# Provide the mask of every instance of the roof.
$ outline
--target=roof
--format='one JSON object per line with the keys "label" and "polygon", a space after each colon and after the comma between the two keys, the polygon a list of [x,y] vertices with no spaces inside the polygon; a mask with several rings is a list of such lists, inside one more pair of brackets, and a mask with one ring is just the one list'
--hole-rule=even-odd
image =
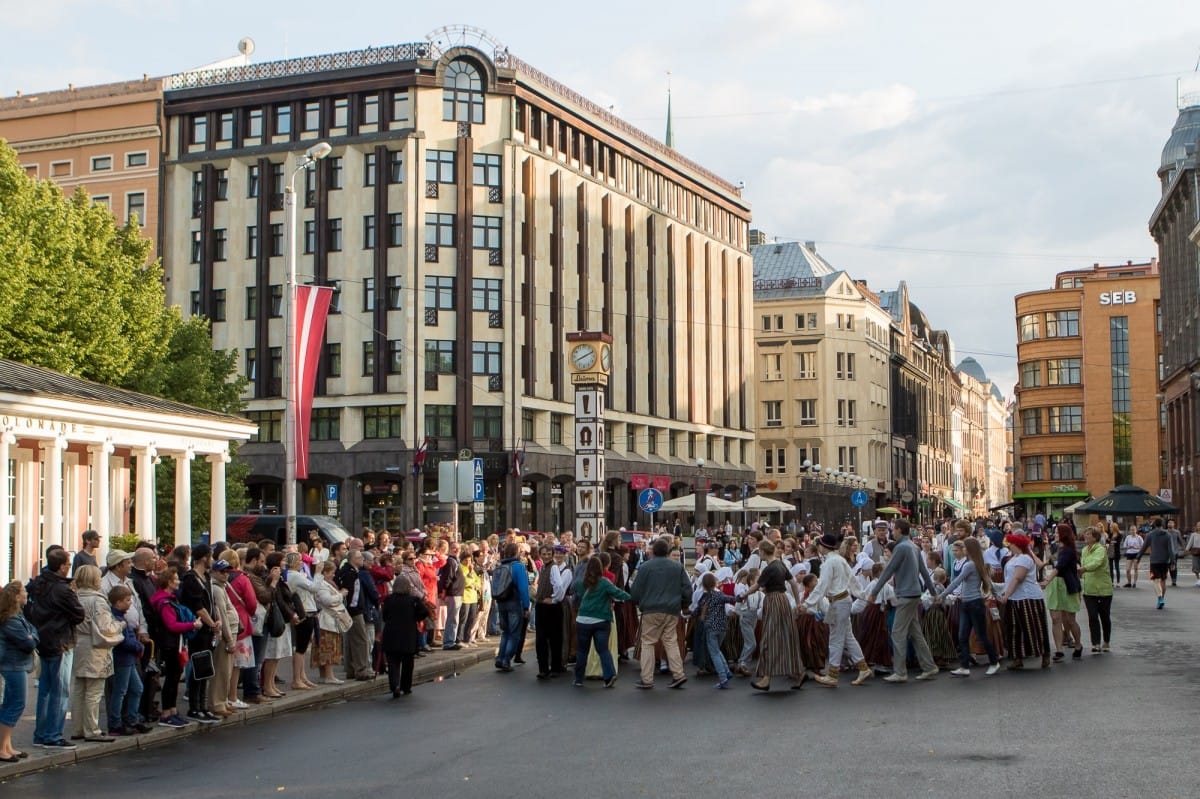
{"label": "roof", "polygon": [[1189,157],[1186,149],[1189,144],[1195,146],[1200,138],[1200,106],[1185,107],[1180,111],[1175,124],[1162,152],[1160,169],[1172,168]]}
{"label": "roof", "polygon": [[833,282],[844,273],[834,268],[816,252],[815,245],[796,242],[779,242],[749,247],[753,262],[754,295],[756,299],[777,299],[799,296],[817,296],[824,293]]}
{"label": "roof", "polygon": [[134,409],[149,412],[201,418],[229,423],[253,424],[243,417],[212,411],[127,390],[104,385],[44,368],[33,366],[0,358],[0,392],[33,396],[52,397]]}
{"label": "roof", "polygon": [[982,366],[972,357],[968,357],[962,360],[957,367],[957,370],[963,372],[976,380],[982,384],[988,383],[989,380]]}
{"label": "roof", "polygon": [[0,111],[37,111],[47,106],[84,101],[111,98],[146,93],[161,94],[162,80],[145,76],[141,79],[80,87],[72,86],[66,89],[17,95],[0,99]]}

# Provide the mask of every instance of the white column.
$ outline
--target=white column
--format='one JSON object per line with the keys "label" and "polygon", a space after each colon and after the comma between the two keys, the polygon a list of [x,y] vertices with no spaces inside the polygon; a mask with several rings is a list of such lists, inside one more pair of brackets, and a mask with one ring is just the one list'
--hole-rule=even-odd
{"label": "white column", "polygon": [[16,479],[15,484],[14,552],[13,568],[15,576],[20,579],[28,579],[34,577],[42,562],[44,547],[40,548],[39,531],[41,518],[40,497],[39,463],[33,450],[18,448],[15,453],[10,452],[15,462]]}
{"label": "white column", "polygon": [[210,541],[224,541],[226,537],[226,464],[231,460],[228,452],[209,455],[205,459],[211,464]]}
{"label": "white column", "polygon": [[114,450],[111,440],[101,444],[89,446],[88,448],[92,479],[90,490],[92,501],[91,525],[101,535],[101,550],[106,554],[110,545],[110,536],[112,531],[110,501],[111,497],[110,484],[110,469],[109,456]]}
{"label": "white column", "polygon": [[176,546],[191,544],[191,518],[192,514],[190,465],[194,457],[194,451],[189,448],[187,451],[173,454],[176,466],[175,477],[175,521],[174,530]]}
{"label": "white column", "polygon": [[44,546],[48,547],[52,544],[64,545],[62,517],[62,483],[63,479],[62,450],[65,446],[65,439],[57,438],[39,442],[39,446],[43,453],[42,460],[44,465],[43,492]]}
{"label": "white column", "polygon": [[11,525],[12,519],[8,512],[11,498],[9,492],[9,473],[10,447],[16,443],[15,435],[9,430],[0,431],[0,582],[7,584],[14,576],[13,565],[10,561],[9,555],[10,551],[9,538],[16,533]]}
{"label": "white column", "polygon": [[135,506],[135,529],[140,538],[151,541],[156,540],[156,531],[154,527],[154,507],[155,499],[153,462],[158,453],[153,445],[145,448],[136,449],[132,452],[137,459],[137,476]]}

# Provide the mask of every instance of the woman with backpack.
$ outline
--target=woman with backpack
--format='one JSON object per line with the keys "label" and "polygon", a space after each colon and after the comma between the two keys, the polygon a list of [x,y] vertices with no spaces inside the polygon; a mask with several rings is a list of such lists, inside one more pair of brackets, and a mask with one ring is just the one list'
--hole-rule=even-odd
{"label": "woman with backpack", "polygon": [[161,622],[158,627],[159,637],[155,644],[163,665],[161,704],[159,727],[182,728],[190,724],[177,713],[178,690],[183,668],[180,655],[181,636],[191,634],[200,629],[203,623],[179,605],[176,594],[180,581],[175,567],[171,566],[156,576],[155,580],[159,590],[152,596],[151,605]]}

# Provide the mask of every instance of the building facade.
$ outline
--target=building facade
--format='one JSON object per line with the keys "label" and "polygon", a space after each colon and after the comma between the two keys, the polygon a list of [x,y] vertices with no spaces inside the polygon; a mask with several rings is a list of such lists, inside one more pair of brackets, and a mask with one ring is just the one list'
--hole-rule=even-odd
{"label": "building facade", "polygon": [[857,512],[850,503],[851,490],[862,488],[870,495],[870,511],[886,490],[889,462],[889,317],[866,285],[835,269],[818,254],[814,242],[766,243],[751,247],[754,265],[754,307],[758,413],[756,424],[758,437],[757,476],[759,491],[797,506],[798,517],[833,523]]}
{"label": "building facade", "polygon": [[1166,486],[1171,489],[1172,502],[1182,509],[1181,527],[1200,521],[1200,200],[1200,166],[1196,148],[1200,145],[1200,81],[1192,81],[1190,93],[1182,92],[1179,97],[1180,114],[1164,148],[1158,172],[1163,195],[1150,220],[1150,231],[1158,246],[1162,292],[1162,345],[1163,369],[1161,390],[1166,408]]}
{"label": "building facade", "polygon": [[1163,428],[1158,386],[1162,371],[1158,262],[1092,268],[1059,273],[1052,289],[1018,295],[1015,300],[1018,341],[1019,381],[1014,412],[1016,487],[1012,498],[1021,502],[1027,514],[1042,512],[1059,516],[1065,507],[1089,496],[1100,496],[1117,485],[1136,484],[1156,494],[1164,484],[1162,470]]}
{"label": "building facade", "polygon": [[[437,463],[466,454],[483,459],[485,528],[566,529],[573,514],[573,392],[568,377],[566,334],[584,330],[611,334],[614,346],[606,410],[608,525],[649,521],[637,508],[635,485],[647,476],[665,479],[673,496],[703,482],[718,488],[754,479],[751,261],[747,247],[749,209],[737,189],[487,40],[455,43],[455,31],[442,31],[441,40],[185,74],[167,80],[163,250],[170,302],[212,320],[215,346],[243,352],[251,418],[261,425],[258,437],[239,451],[253,466],[251,490],[259,508],[281,507],[284,236],[283,197],[299,154],[320,140],[332,145],[331,155],[297,176],[299,280],[335,287],[311,419],[310,478],[301,485],[300,512],[334,511],[350,526],[404,528],[448,516],[436,500]],[[429,448],[422,465],[413,460],[423,441]]]}
{"label": "building facade", "polygon": [[146,236],[159,240],[159,166],[163,129],[161,80],[144,78],[140,80],[76,88],[0,99],[0,137],[15,149],[26,172],[33,177],[53,180],[68,194],[82,186],[95,202],[109,207],[120,224],[136,217]]}
{"label": "building facade", "polygon": [[971,356],[959,362],[956,372],[961,389],[962,429],[961,485],[956,498],[968,508],[968,515],[976,517],[986,515],[991,509],[1007,507],[1011,500],[1011,490],[1009,485],[1008,430],[1008,415],[1005,398],[997,385],[988,378],[982,366]]}

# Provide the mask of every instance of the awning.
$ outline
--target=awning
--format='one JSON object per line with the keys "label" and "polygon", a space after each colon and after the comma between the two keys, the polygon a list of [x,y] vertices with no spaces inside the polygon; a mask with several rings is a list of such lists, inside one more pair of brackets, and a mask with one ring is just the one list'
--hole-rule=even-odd
{"label": "awning", "polygon": [[1012,495],[1014,500],[1029,499],[1050,499],[1054,498],[1071,499],[1087,498],[1090,494],[1086,491],[1064,492],[1052,492],[1028,492],[1016,493]]}
{"label": "awning", "polygon": [[952,498],[943,496],[942,501],[946,504],[962,512],[968,512],[968,508],[963,504]]}

